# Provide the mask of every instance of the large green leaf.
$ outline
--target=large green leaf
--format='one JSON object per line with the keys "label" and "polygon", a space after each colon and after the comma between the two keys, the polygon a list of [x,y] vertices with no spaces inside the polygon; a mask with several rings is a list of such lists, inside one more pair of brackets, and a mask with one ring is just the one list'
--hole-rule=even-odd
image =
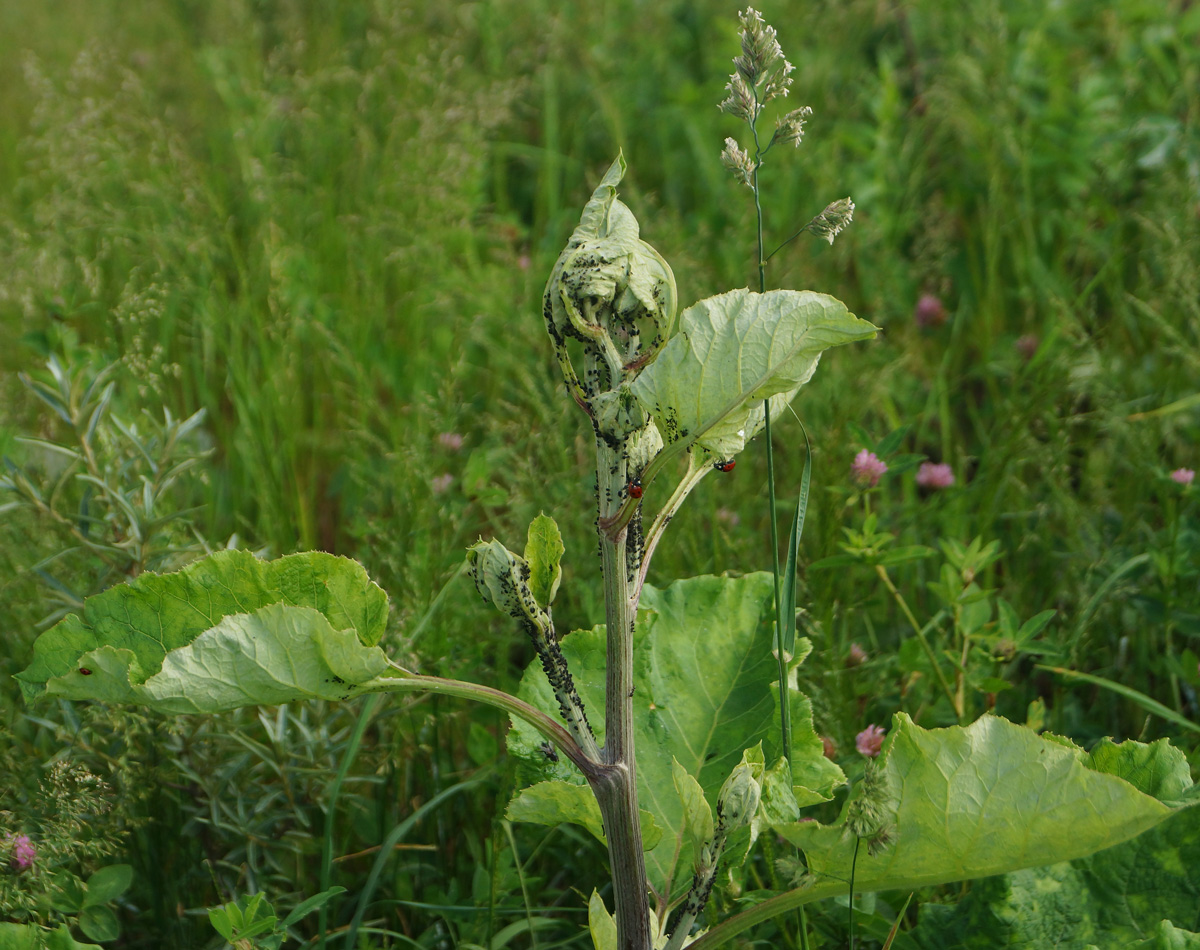
{"label": "large green leaf", "polygon": [[[602,842],[606,840],[599,806],[588,786],[560,781],[545,781],[527,789],[510,803],[507,813],[509,820],[552,825],[569,821],[583,826]],[[658,826],[652,813],[640,810],[640,822],[644,850],[651,850],[661,839],[664,831]]]}
{"label": "large green leaf", "polygon": [[703,300],[681,313],[679,329],[655,360],[631,385],[635,397],[655,419],[667,442],[696,443],[722,459],[739,452],[763,422],[762,400],[783,395],[779,408],[772,402],[773,416],[814,373],[822,350],[874,336],[876,327],[848,312],[844,304],[830,296],[809,291],[778,290],[760,294],[742,288]]}
{"label": "large green leaf", "polygon": [[0,950],[103,950],[99,945],[91,943],[79,943],[72,938],[68,927],[64,924],[54,931],[48,931],[35,925],[29,925],[6,922],[0,922]]}
{"label": "large green leaf", "polygon": [[387,598],[356,562],[317,552],[262,562],[246,552],[226,551],[200,561],[172,575],[144,574],[129,584],[116,587],[86,601],[82,616],[71,615],[37,639],[32,664],[17,677],[28,700],[46,695],[144,704],[164,712],[212,712],[244,705],[273,704],[304,698],[347,699],[356,692],[355,687],[385,671],[388,661],[376,645],[386,625]]}
{"label": "large green leaf", "polygon": [[[693,845],[673,768],[673,759],[697,779],[709,806],[715,806],[718,790],[746,749],[762,741],[774,758],[779,754],[777,709],[772,688],[778,668],[771,652],[772,581],[769,573],[736,578],[703,577],[677,582],[663,591],[645,587],[634,646],[634,709],[640,803],[664,832],[662,840],[646,852],[647,873],[656,890],[677,894],[691,882]],[[605,637],[603,626],[565,636],[561,644],[597,735],[603,741]],[[797,790],[805,801],[828,799],[834,786],[845,780],[838,768],[824,758],[810,719],[794,719],[793,761],[810,786]],[[541,751],[542,736],[518,720],[509,735],[510,750],[524,762],[524,777],[578,784],[583,780],[567,762],[549,762]],[[537,786],[516,796],[510,814],[548,823],[580,820],[576,801],[559,809],[551,807],[552,797]],[[532,665],[522,680],[520,696],[550,713],[558,708],[541,668]],[[527,807],[528,798],[536,798],[537,809]]]}
{"label": "large green leaf", "polygon": [[[895,950],[1083,950],[1088,947],[1110,950],[1200,947],[1200,937],[1190,931],[1200,929],[1200,808],[1192,807],[1134,839],[1085,858],[1041,868],[1023,870],[978,882],[957,906],[925,905],[917,927],[897,941]],[[1138,747],[1137,743],[1126,742],[1114,748]],[[1185,930],[1180,931],[1164,921],[1172,921]]]}
{"label": "large green leaf", "polygon": [[[1088,768],[1081,750],[1060,739],[1048,740],[1023,727],[987,715],[970,726],[924,731],[903,714],[898,714],[879,763],[888,798],[878,804],[891,830],[892,844],[874,857],[860,849],[855,876],[856,890],[868,891],[912,887],[976,878],[1081,857],[1128,840],[1170,817],[1174,809],[1118,777]],[[821,880],[848,881],[854,856],[854,840],[843,823],[827,826],[804,821],[776,828],[804,851],[811,871]],[[1153,784],[1177,795],[1190,785],[1182,755],[1168,759],[1156,753],[1146,757],[1171,771],[1153,778]],[[1116,755],[1110,761],[1127,764],[1137,756]]]}

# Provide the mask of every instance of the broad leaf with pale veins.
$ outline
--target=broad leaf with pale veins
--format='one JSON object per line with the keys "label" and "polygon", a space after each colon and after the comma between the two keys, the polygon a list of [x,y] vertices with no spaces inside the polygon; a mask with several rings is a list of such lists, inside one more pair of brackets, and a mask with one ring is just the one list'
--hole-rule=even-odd
{"label": "broad leaf with pale veins", "polygon": [[174,574],[146,574],[85,601],[82,615],[70,615],[38,638],[32,664],[16,677],[29,701],[43,696],[139,703],[166,713],[220,711],[246,705],[273,704],[308,698],[344,700],[388,668],[386,657],[376,645],[386,626],[387,597],[355,562],[316,551],[262,562],[246,552],[224,551],[197,562]]}
{"label": "broad leaf with pale veins", "polygon": [[[693,839],[673,767],[675,761],[697,781],[709,806],[715,806],[718,791],[746,749],[762,741],[773,761],[779,756],[776,705],[771,686],[777,679],[777,664],[770,650],[773,585],[770,574],[760,573],[737,578],[702,577],[679,581],[662,591],[645,587],[634,644],[634,715],[640,804],[664,831],[661,842],[646,851],[647,870],[652,887],[678,896],[691,882]],[[561,645],[599,740],[603,740],[605,638],[603,626],[565,636]],[[840,770],[825,758],[810,720],[794,720],[793,760],[811,786],[796,790],[805,801],[827,800],[844,778]],[[540,751],[542,736],[521,722],[515,722],[509,737],[510,750],[523,760],[527,779],[545,778],[579,785],[583,780],[567,762],[549,763]],[[579,821],[577,803],[556,810],[545,807],[548,797],[537,784],[515,797],[509,814],[527,816],[526,796],[538,799],[535,820],[542,822]],[[519,695],[545,711],[556,713],[556,702],[540,667],[528,668]],[[704,825],[698,801],[688,807],[694,824]],[[682,783],[689,797],[695,793]]]}
{"label": "broad leaf with pale veins", "polygon": [[763,423],[763,399],[783,397],[778,408],[772,400],[773,417],[813,375],[822,352],[831,347],[873,337],[878,328],[848,312],[844,304],[830,296],[810,291],[778,290],[760,294],[742,288],[702,300],[680,314],[679,329],[655,360],[632,384],[632,391],[646,411],[653,416],[667,443],[696,444],[722,459],[736,454]]}
{"label": "broad leaf with pale veins", "polygon": [[[985,716],[970,726],[931,730],[920,729],[905,714],[897,714],[879,762],[891,800],[884,805],[892,835],[891,845],[873,857],[860,848],[855,874],[856,890],[869,891],[914,887],[983,877],[1087,855],[1135,837],[1170,817],[1174,809],[1119,777],[1089,768],[1082,760],[1086,755],[1063,739],[1050,740],[997,717]],[[826,826],[811,821],[778,826],[776,830],[802,849],[818,881],[848,881],[854,856],[854,840],[842,823]],[[1191,783],[1181,754],[1172,759],[1155,749],[1145,760],[1156,759],[1159,771],[1142,770],[1159,787],[1181,794]],[[1103,759],[1127,769],[1138,756],[1120,753]]]}
{"label": "broad leaf with pale veins", "polygon": [[[895,950],[1085,950],[1092,947],[1104,950],[1200,949],[1200,900],[1200,808],[1189,807],[1140,836],[1087,857],[1044,867],[1022,870],[976,883],[966,897],[953,906],[929,904],[921,908],[918,926],[897,941]],[[1103,772],[1128,772],[1131,764],[1140,760],[1145,767],[1134,769],[1142,778],[1143,792],[1185,792],[1188,773],[1182,754],[1162,740],[1148,745],[1130,741],[1117,745],[1105,740],[1101,754],[1079,752],[1101,764]]]}

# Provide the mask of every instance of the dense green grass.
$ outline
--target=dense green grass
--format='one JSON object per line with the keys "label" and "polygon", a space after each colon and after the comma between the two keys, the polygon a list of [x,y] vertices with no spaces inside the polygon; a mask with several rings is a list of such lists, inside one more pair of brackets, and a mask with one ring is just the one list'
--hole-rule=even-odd
{"label": "dense green grass", "polygon": [[[117,415],[206,410],[210,463],[176,498],[214,545],[232,535],[277,553],[316,547],[360,558],[394,598],[393,647],[428,670],[510,686],[532,653],[455,578],[464,547],[481,534],[516,542],[539,509],[557,517],[568,545],[558,624],[579,627],[603,619],[594,569],[588,427],[564,393],[539,321],[541,285],[598,176],[622,147],[631,167],[623,191],[649,239],[673,265],[683,303],[753,280],[752,201],[719,164],[721,142],[740,128],[715,108],[736,47],[736,8],[712,2],[479,3],[84,0],[0,6],[0,393],[0,451],[25,460],[18,433],[63,437],[15,378],[55,353],[79,365],[120,362]],[[792,103],[814,107],[804,146],[763,168],[768,230],[778,242],[836,197],[854,196],[857,220],[832,248],[803,238],[770,262],[769,284],[830,291],[884,330],[878,342],[830,354],[795,406],[814,440],[814,495],[800,555],[805,564],[832,554],[863,515],[847,474],[862,428],[873,441],[907,424],[902,450],[952,464],[959,484],[941,495],[918,491],[911,472],[886,478],[869,505],[902,544],[998,539],[1004,554],[983,578],[1025,619],[1049,607],[1059,612],[1044,636],[1065,664],[1125,683],[1197,719],[1196,671],[1170,662],[1200,648],[1197,500],[1165,476],[1200,461],[1200,237],[1200,7],[1179,2],[924,2],[903,7],[857,1],[763,5],[796,69]],[[126,909],[127,946],[211,944],[203,917],[176,916],[259,887],[281,900],[315,892],[325,790],[359,710],[307,708],[171,726],[55,708],[30,721],[6,682],[1,705],[25,754],[47,760],[68,736],[99,772],[116,760],[131,782],[158,782],[149,798],[113,779],[133,829],[139,913]],[[373,848],[418,805],[473,774],[485,783],[419,827],[389,867],[367,918],[423,942],[481,941],[525,913],[563,918],[540,942],[578,935],[577,869],[594,869],[600,852],[569,828],[550,833],[492,822],[506,789],[500,717],[429,700],[385,704],[372,720],[337,814],[337,854]],[[873,571],[802,572],[807,631],[818,647],[808,667],[821,729],[850,750],[855,732],[901,708],[932,722],[946,717],[900,648],[909,627]],[[762,448],[696,490],[656,558],[652,579],[770,566]],[[1013,684],[996,701],[1015,720],[1042,696],[1051,728],[1080,738],[1172,735],[1195,756],[1195,739],[1110,693],[1059,681],[1021,660],[997,668]],[[66,544],[32,516],[0,514],[0,674],[23,666],[46,593],[28,567]],[[931,618],[939,557],[892,572],[918,617]],[[798,426],[776,427],[778,481],[794,495],[804,459]],[[339,859],[334,877],[356,900],[373,856]],[[923,330],[912,317],[922,293],[940,295],[950,319]],[[94,571],[80,557],[57,562],[58,579],[85,589]],[[868,648],[867,665],[845,668],[851,641]],[[430,907],[500,906],[494,915]],[[330,919],[347,924],[355,906],[349,899]],[[1015,344],[1032,335],[1038,348],[1028,359]]]}

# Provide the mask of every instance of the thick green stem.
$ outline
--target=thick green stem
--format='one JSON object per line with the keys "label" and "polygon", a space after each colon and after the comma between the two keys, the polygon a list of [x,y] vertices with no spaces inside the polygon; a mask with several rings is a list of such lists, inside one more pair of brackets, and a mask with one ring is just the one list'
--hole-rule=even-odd
{"label": "thick green stem", "polygon": [[[651,950],[653,941],[645,864],[642,848],[637,790],[633,710],[633,640],[636,604],[629,594],[636,572],[627,561],[627,530],[622,530],[613,538],[600,531],[600,540],[605,589],[607,642],[605,732],[602,760],[606,767],[604,780],[591,783],[601,811],[609,851],[619,950]],[[600,516],[601,520],[619,505],[618,494],[626,476],[626,460],[623,453],[597,440],[597,461]]]}

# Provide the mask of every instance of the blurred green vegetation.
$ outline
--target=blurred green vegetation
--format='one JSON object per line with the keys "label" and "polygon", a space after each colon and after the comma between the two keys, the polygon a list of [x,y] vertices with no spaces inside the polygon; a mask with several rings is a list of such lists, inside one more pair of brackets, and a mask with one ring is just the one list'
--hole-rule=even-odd
{"label": "blurred green vegetation", "polygon": [[[540,289],[588,194],[620,147],[631,165],[622,194],[675,272],[684,304],[753,279],[753,205],[718,159],[739,124],[716,109],[736,46],[736,8],[709,0],[421,3],[410,0],[66,0],[0,6],[0,455],[36,468],[43,460],[19,435],[68,441],[72,433],[19,382],[54,355],[71,367],[116,366],[112,414],[122,419],[206,416],[197,446],[207,460],[174,494],[196,537],[283,553],[315,547],[359,558],[393,598],[392,649],[429,671],[511,687],[533,651],[478,603],[458,570],[465,546],[482,534],[517,544],[539,509],[557,518],[568,546],[557,617],[562,630],[603,620],[593,556],[590,440],[542,337]],[[769,285],[826,290],[884,329],[877,343],[831,353],[795,405],[815,444],[812,501],[801,547],[802,627],[818,648],[805,668],[820,727],[849,756],[855,732],[901,708],[930,723],[945,720],[898,605],[869,568],[806,572],[864,520],[848,474],[855,451],[907,424],[901,450],[952,465],[958,483],[942,493],[919,489],[910,472],[886,476],[868,504],[899,545],[998,541],[1000,553],[979,578],[1023,620],[1056,609],[1042,636],[1046,659],[1136,688],[1196,722],[1200,615],[1197,497],[1166,474],[1200,462],[1200,6],[1181,0],[926,0],[762,3],[795,70],[790,107],[813,106],[804,145],[763,168],[769,247],[847,193],[858,205],[854,223],[832,248],[803,237],[770,262]],[[6,675],[22,667],[57,584],[84,589],[105,573],[34,511],[0,512],[0,711],[20,753],[36,763],[76,755],[111,784],[136,870],[121,946],[221,946],[202,909],[259,888],[280,908],[316,892],[328,789],[361,711],[316,706],[165,723],[114,710],[24,709]],[[604,884],[599,848],[574,829],[511,828],[496,818],[507,793],[501,717],[430,698],[374,707],[336,810],[333,927],[344,927],[364,898],[369,946],[484,944],[502,932],[516,945],[582,945],[579,889]],[[694,492],[657,555],[650,580],[770,567],[762,447]],[[1195,757],[1196,739],[1113,692],[1047,675],[1024,653],[994,669],[997,709],[1020,722],[1040,699],[1047,727],[1080,739],[1171,736]],[[483,783],[439,808],[402,843],[373,894],[362,889],[377,847],[415,808],[473,775]],[[922,623],[937,613],[940,557],[897,565],[890,575]],[[795,495],[804,460],[795,423],[776,427],[778,481]],[[920,324],[913,312],[923,294],[940,299],[946,321]],[[835,946],[840,930],[818,916],[820,938]],[[64,486],[55,499],[78,504],[78,487]],[[848,666],[852,642],[868,659]]]}

